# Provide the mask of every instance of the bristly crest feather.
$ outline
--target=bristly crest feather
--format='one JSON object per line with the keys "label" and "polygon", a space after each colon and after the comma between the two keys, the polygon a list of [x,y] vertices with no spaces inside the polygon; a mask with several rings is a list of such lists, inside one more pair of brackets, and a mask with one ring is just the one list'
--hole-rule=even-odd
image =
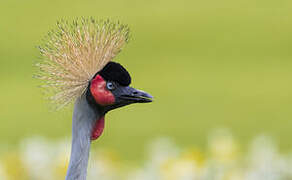
{"label": "bristly crest feather", "polygon": [[39,49],[41,54],[42,61],[36,65],[40,70],[36,76],[43,81],[43,87],[50,92],[50,100],[58,105],[58,109],[66,105],[84,93],[87,87],[89,82],[95,74],[99,71],[120,52],[123,47],[129,40],[129,29],[127,25],[120,24],[119,22],[114,22],[107,20],[96,20],[92,18],[82,18],[71,21],[72,22],[63,20],[57,23],[57,28],[54,30],[49,32]]}

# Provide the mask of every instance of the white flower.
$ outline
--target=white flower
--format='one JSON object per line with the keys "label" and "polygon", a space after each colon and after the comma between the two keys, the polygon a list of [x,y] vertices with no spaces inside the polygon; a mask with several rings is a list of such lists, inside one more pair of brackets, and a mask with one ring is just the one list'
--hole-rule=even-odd
{"label": "white flower", "polygon": [[249,154],[248,155],[248,169],[246,173],[246,179],[249,180],[256,180],[260,179],[271,180],[285,179],[285,170],[287,166],[287,161],[283,156],[279,154],[277,147],[271,139],[265,136],[259,136],[252,142]]}
{"label": "white flower", "polygon": [[46,139],[39,137],[33,137],[35,138],[25,139],[21,145],[21,151],[23,164],[24,164],[28,172],[31,179],[45,180],[49,180],[53,179],[53,175],[52,168],[56,166],[53,162],[56,156],[55,157],[54,145],[49,143]]}

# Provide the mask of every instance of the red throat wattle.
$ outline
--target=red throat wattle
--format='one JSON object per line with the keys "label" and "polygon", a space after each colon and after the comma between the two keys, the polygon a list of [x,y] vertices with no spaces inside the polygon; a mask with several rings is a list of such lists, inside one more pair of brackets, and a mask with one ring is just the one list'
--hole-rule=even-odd
{"label": "red throat wattle", "polygon": [[[101,105],[102,106],[111,105],[115,103],[115,98],[113,94],[106,88],[106,81],[99,75],[98,75],[91,81],[90,90],[90,91],[97,104]],[[95,140],[101,136],[103,132],[105,124],[105,119],[103,115],[100,119],[97,119],[92,129],[91,136],[91,140]]]}
{"label": "red throat wattle", "polygon": [[105,123],[104,122],[105,120],[103,115],[100,119],[96,120],[96,121],[93,127],[91,135],[91,140],[95,140],[100,137],[103,132]]}
{"label": "red throat wattle", "polygon": [[101,105],[102,106],[111,105],[115,103],[115,98],[113,94],[106,88],[106,81],[99,75],[98,75],[91,81],[90,90],[90,91],[97,104]]}

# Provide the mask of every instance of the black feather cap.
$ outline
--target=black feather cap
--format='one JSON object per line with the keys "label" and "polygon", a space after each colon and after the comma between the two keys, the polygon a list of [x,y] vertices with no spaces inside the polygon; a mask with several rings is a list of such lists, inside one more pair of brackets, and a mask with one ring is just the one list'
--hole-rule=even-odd
{"label": "black feather cap", "polygon": [[101,75],[106,81],[111,81],[118,82],[120,85],[125,86],[129,86],[131,83],[131,77],[127,70],[120,64],[115,62],[114,62],[110,61],[112,62],[107,63],[105,67],[100,71],[97,74]]}

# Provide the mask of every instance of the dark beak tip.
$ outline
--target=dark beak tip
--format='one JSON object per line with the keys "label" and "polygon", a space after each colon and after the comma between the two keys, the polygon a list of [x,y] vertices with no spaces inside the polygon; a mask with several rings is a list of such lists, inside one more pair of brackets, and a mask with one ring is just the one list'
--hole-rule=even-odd
{"label": "dark beak tip", "polygon": [[153,102],[154,98],[154,97],[149,94],[145,95],[147,96],[142,96],[143,100],[145,100],[146,103]]}
{"label": "dark beak tip", "polygon": [[128,92],[120,96],[120,98],[126,101],[133,103],[148,103],[153,102],[153,96],[144,91],[135,89],[133,88],[131,88]]}
{"label": "dark beak tip", "polygon": [[153,102],[153,98],[145,97],[138,97],[137,100],[137,102],[142,103],[148,103]]}
{"label": "dark beak tip", "polygon": [[153,102],[153,99],[149,99],[145,100],[145,103],[148,103]]}

